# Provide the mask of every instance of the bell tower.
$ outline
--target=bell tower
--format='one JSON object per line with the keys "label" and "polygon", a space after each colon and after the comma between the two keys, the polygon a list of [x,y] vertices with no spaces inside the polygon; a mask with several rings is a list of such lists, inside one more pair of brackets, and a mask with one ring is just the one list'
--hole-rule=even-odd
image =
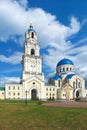
{"label": "bell tower", "polygon": [[42,57],[40,55],[40,46],[38,42],[37,35],[36,31],[33,29],[33,25],[31,24],[30,23],[29,29],[26,31],[25,36],[24,51],[23,60],[22,58],[23,64],[23,73],[22,80],[26,80],[30,77],[32,76],[36,76],[42,80],[44,80],[44,77],[42,73]]}

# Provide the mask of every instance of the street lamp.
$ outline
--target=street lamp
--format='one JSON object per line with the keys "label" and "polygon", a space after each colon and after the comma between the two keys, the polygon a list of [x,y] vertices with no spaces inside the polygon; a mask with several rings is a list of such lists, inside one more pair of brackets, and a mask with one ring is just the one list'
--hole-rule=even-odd
{"label": "street lamp", "polygon": [[26,89],[25,94],[26,96],[25,101],[25,105],[27,105],[27,95],[28,91]]}

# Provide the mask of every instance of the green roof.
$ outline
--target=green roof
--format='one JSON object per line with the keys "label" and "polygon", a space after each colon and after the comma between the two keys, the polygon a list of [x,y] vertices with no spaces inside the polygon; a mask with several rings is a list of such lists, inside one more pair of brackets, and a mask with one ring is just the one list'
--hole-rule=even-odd
{"label": "green roof", "polygon": [[4,91],[6,89],[4,87],[0,87],[0,91]]}

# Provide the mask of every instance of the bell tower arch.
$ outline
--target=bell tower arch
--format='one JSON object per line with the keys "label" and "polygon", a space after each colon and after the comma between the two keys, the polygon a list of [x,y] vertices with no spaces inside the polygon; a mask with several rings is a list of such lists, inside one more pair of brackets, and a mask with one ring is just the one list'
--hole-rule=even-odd
{"label": "bell tower arch", "polygon": [[35,55],[35,50],[33,49],[31,49],[31,55]]}

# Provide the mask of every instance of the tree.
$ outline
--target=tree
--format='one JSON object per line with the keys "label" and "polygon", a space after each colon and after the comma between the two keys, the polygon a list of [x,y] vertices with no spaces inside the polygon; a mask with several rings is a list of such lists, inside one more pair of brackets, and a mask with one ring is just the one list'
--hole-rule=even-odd
{"label": "tree", "polygon": [[53,85],[55,85],[55,80],[54,82],[53,77],[49,77],[48,82],[48,84]]}

